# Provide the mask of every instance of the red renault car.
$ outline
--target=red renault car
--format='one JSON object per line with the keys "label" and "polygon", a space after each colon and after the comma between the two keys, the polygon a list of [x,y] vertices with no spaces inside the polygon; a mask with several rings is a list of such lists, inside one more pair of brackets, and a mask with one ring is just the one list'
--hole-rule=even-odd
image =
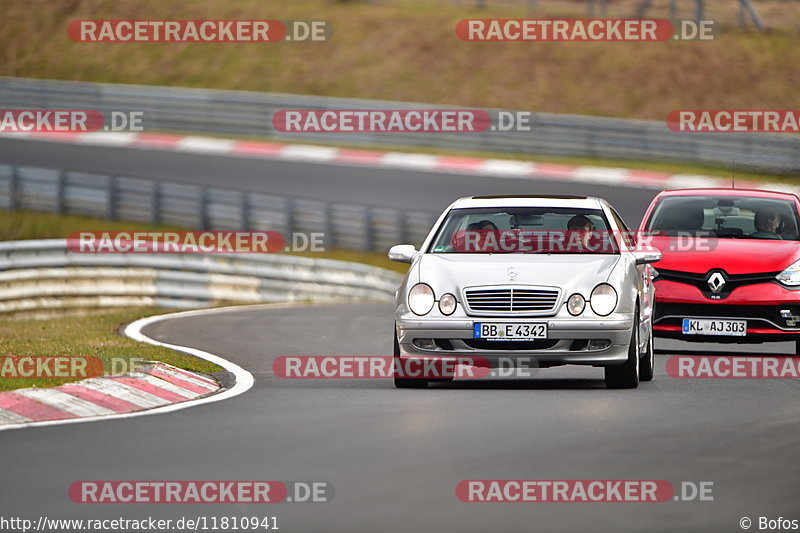
{"label": "red renault car", "polygon": [[643,219],[640,236],[662,251],[662,259],[653,265],[652,274],[657,289],[653,331],[656,336],[692,341],[747,343],[795,340],[796,354],[800,354],[800,199],[795,194],[757,190],[729,189],[689,189],[662,191],[652,202]]}

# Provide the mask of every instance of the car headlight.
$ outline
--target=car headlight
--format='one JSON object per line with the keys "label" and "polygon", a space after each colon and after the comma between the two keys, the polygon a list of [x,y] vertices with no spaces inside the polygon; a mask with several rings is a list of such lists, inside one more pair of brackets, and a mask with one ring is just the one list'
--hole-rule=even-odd
{"label": "car headlight", "polygon": [[584,311],[585,307],[585,300],[582,295],[578,294],[574,294],[569,297],[567,304],[567,308],[569,313],[574,316],[578,316]]}
{"label": "car headlight", "polygon": [[426,284],[422,283],[418,283],[409,291],[408,300],[409,307],[411,311],[418,315],[425,315],[431,310],[435,302],[435,297],[432,288]]}
{"label": "car headlight", "polygon": [[800,285],[800,261],[797,261],[776,276],[776,279],[781,283],[788,286],[796,286]]}
{"label": "car headlight", "polygon": [[609,314],[615,309],[617,302],[617,294],[614,288],[608,284],[604,283],[595,287],[591,294],[590,303],[593,311],[600,316],[605,316]]}
{"label": "car headlight", "polygon": [[450,315],[454,313],[456,309],[456,300],[455,296],[449,293],[445,293],[440,299],[439,304],[439,309],[442,314],[446,315]]}

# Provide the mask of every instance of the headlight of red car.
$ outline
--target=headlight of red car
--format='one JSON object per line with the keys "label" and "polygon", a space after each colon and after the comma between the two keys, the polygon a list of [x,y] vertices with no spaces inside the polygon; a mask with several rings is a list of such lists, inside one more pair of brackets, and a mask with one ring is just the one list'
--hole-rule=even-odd
{"label": "headlight of red car", "polygon": [[800,286],[800,261],[797,261],[776,276],[776,279],[783,284],[789,286]]}

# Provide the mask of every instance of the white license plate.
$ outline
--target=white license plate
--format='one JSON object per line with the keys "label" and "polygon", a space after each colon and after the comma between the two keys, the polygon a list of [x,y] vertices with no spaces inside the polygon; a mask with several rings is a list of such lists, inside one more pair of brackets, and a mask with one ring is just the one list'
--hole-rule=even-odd
{"label": "white license plate", "polygon": [[682,333],[685,335],[702,335],[725,336],[745,336],[747,320],[707,319],[684,318],[682,322]]}
{"label": "white license plate", "polygon": [[547,339],[547,323],[474,323],[473,338],[487,340],[501,340],[520,341],[538,339]]}

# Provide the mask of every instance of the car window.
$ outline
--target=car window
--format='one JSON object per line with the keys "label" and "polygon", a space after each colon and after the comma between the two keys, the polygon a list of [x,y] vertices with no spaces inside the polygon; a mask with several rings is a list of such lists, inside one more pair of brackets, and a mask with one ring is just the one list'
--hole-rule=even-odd
{"label": "car window", "polygon": [[610,242],[610,227],[603,211],[598,209],[564,208],[546,207],[516,208],[465,208],[451,210],[441,225],[428,250],[429,253],[543,253],[618,253],[617,245]]}
{"label": "car window", "polygon": [[662,198],[656,206],[645,227],[646,231],[654,235],[674,236],[687,235],[704,236],[712,238],[732,238],[774,240],[800,240],[798,216],[795,203],[789,200],[770,198],[739,196],[710,195],[708,196],[670,196]]}
{"label": "car window", "polygon": [[631,231],[620,216],[615,209],[611,208],[610,210],[612,215],[617,225],[622,233],[622,237],[624,241],[626,246],[630,249],[635,248],[636,244],[636,237],[635,233]]}

